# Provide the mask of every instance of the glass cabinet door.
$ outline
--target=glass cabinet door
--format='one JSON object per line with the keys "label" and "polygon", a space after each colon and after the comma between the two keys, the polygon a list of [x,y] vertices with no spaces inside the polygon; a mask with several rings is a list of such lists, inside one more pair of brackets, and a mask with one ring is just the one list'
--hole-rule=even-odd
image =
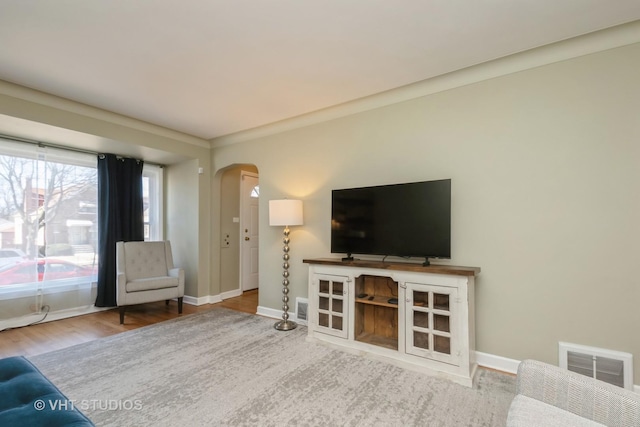
{"label": "glass cabinet door", "polygon": [[314,284],[316,288],[317,320],[317,326],[319,331],[346,338],[348,333],[347,322],[348,318],[347,314],[348,308],[347,296],[348,292],[348,282],[347,277],[327,275],[316,275],[314,279]]}
{"label": "glass cabinet door", "polygon": [[407,283],[406,304],[406,353],[454,364],[458,360],[455,323],[457,295],[457,289],[441,286]]}

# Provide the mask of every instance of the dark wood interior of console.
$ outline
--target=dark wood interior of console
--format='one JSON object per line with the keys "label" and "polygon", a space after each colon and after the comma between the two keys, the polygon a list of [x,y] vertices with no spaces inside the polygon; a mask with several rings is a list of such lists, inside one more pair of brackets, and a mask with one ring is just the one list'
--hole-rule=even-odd
{"label": "dark wood interior of console", "polygon": [[304,259],[303,263],[311,264],[328,265],[351,267],[369,268],[404,271],[412,271],[424,273],[445,274],[461,276],[474,276],[480,273],[480,267],[475,267],[454,266],[446,265],[436,265],[432,264],[428,266],[424,266],[418,263],[400,262],[388,262],[368,260],[362,260],[342,261],[341,259],[327,258],[321,258],[317,259]]}
{"label": "dark wood interior of console", "polygon": [[355,302],[355,340],[396,350],[398,349],[398,305],[387,301],[398,296],[398,284],[389,277],[363,275],[355,278],[355,291],[356,295]]}

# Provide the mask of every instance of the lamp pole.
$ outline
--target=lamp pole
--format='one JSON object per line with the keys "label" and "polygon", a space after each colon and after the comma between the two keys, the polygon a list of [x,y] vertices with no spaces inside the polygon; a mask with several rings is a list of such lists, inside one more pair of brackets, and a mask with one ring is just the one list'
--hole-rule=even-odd
{"label": "lamp pole", "polygon": [[295,329],[297,325],[294,321],[289,320],[289,316],[288,312],[289,308],[288,301],[289,303],[289,295],[288,297],[289,289],[288,287],[289,283],[289,258],[290,260],[289,251],[289,246],[290,240],[289,236],[290,230],[286,225],[284,230],[283,245],[283,270],[282,277],[283,275],[282,286],[283,284],[282,293],[283,293],[282,300],[283,303],[282,308],[283,312],[282,316],[282,320],[277,322],[274,326],[276,330],[285,331]]}

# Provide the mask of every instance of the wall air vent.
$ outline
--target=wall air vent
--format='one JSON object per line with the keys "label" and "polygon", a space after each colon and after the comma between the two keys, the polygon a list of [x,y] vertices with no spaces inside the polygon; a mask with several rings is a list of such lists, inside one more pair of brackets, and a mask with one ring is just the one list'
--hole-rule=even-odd
{"label": "wall air vent", "polygon": [[632,355],[628,353],[586,346],[561,342],[559,344],[559,367],[584,375],[624,388],[633,390],[633,370]]}
{"label": "wall air vent", "polygon": [[308,299],[304,298],[296,297],[296,321],[303,325],[307,325],[308,319]]}

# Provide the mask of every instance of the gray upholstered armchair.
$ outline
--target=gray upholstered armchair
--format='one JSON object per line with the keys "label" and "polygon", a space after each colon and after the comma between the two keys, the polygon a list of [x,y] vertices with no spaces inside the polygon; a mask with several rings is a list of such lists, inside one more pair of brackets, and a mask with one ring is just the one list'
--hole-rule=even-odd
{"label": "gray upholstered armchair", "polygon": [[549,427],[590,426],[640,427],[640,395],[628,390],[542,362],[533,360],[525,360],[518,366],[517,383],[517,393],[508,412],[507,427],[542,426]]}
{"label": "gray upholstered armchair", "polygon": [[182,313],[182,307],[184,292],[184,269],[174,267],[170,241],[157,241],[153,242],[116,242],[117,268],[117,303],[120,314],[120,324],[124,323],[125,306],[165,300],[168,305],[170,299],[177,298],[179,313]]}

